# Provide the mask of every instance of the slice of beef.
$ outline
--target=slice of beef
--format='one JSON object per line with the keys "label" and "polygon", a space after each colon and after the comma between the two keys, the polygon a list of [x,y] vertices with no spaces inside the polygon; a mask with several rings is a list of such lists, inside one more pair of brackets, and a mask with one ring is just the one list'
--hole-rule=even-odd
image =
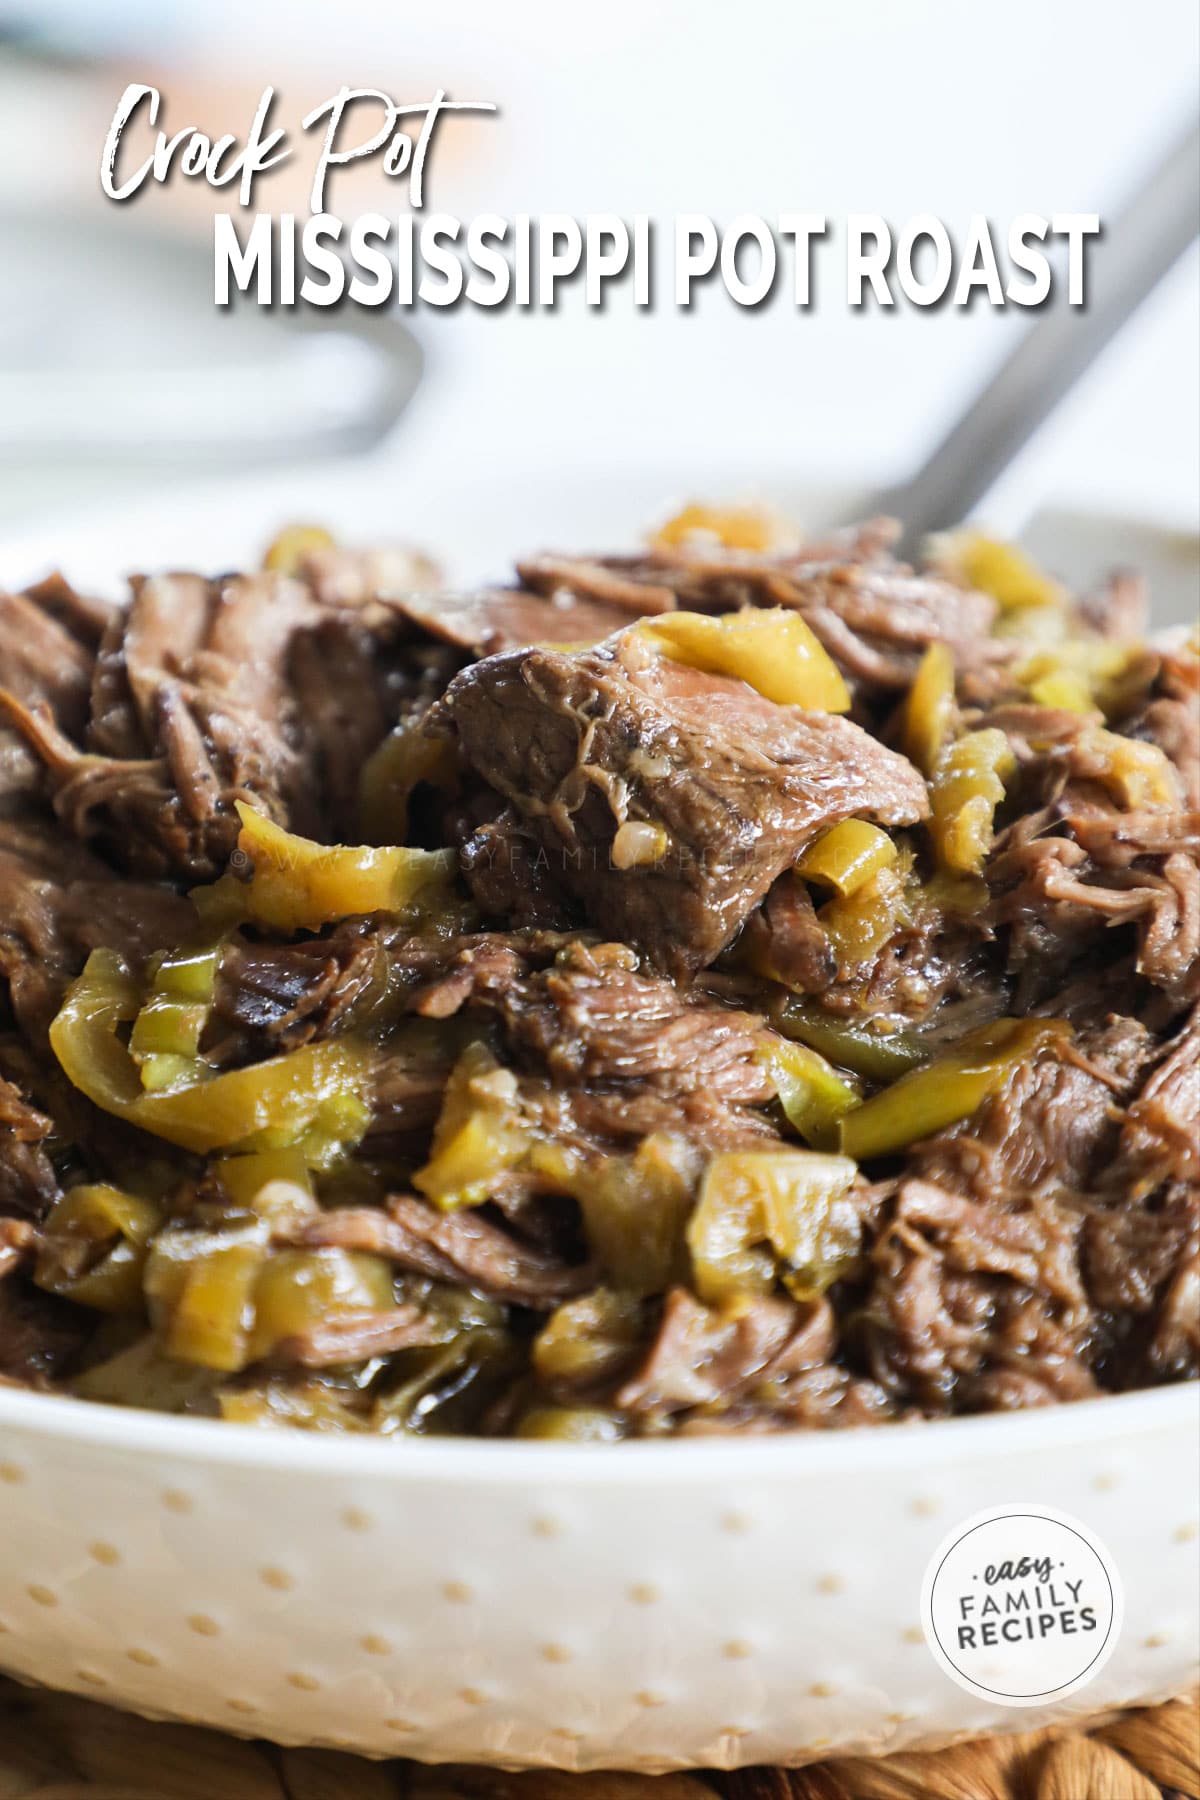
{"label": "slice of beef", "polygon": [[817,918],[809,891],[801,880],[788,871],[773,884],[762,907],[748,919],[744,940],[745,947],[755,965],[770,970],[774,977],[797,993],[823,994],[838,977],[837,959],[832,943]]}
{"label": "slice of beef", "polygon": [[800,611],[856,691],[869,700],[908,687],[922,652],[933,641],[950,643],[963,670],[1012,661],[1012,647],[989,636],[996,609],[993,599],[935,575],[918,575],[885,557],[887,536],[878,520],[845,543],[802,545],[798,553],[760,555],[690,546],[657,547],[637,557],[576,558],[544,557],[518,566],[524,580],[542,591],[568,592],[584,600],[604,597],[627,612],[657,613],[675,605],[691,610],[723,613],[746,605],[787,606]]}
{"label": "slice of beef", "polygon": [[1166,857],[1178,853],[1200,860],[1200,810],[1150,811],[1122,812],[1072,795],[1059,808],[1063,825],[1099,869],[1129,869],[1142,858]]}
{"label": "slice of beef", "polygon": [[763,1379],[778,1360],[789,1354],[795,1364],[807,1357],[813,1365],[825,1361],[833,1345],[833,1320],[827,1306],[805,1308],[788,1298],[764,1297],[725,1310],[707,1307],[685,1289],[676,1288],[667,1297],[661,1326],[643,1366],[618,1390],[617,1406],[636,1413],[666,1413],[735,1400],[753,1383]]}
{"label": "slice of beef", "polygon": [[428,1346],[443,1339],[433,1321],[416,1305],[406,1304],[380,1311],[326,1315],[305,1330],[282,1339],[273,1347],[270,1362],[285,1367],[322,1368],[361,1363],[405,1349]]}
{"label": "slice of beef", "polygon": [[[1075,744],[1080,735],[1094,726],[1101,715],[1041,705],[1025,700],[1007,700],[1002,703],[971,710],[965,722],[973,728],[984,726],[1003,731],[1019,764],[1028,765]],[[1061,787],[1065,765],[1060,762],[1057,786]]]}
{"label": "slice of beef", "polygon": [[563,597],[569,605],[582,600],[625,616],[648,616],[675,609],[676,596],[671,586],[625,577],[610,560],[543,555],[517,563],[517,575],[527,589],[549,598]]}
{"label": "slice of beef", "polygon": [[791,574],[788,603],[800,611],[831,654],[863,688],[903,689],[909,685],[922,653],[934,642],[948,643],[962,667],[1004,661],[1011,654],[1001,642],[989,636],[996,609],[992,598],[935,577],[881,570],[865,563],[802,567]]}
{"label": "slice of beef", "polygon": [[[487,589],[475,592],[410,595],[393,603],[395,612],[415,628],[438,641],[472,657],[481,657],[512,649],[546,645],[575,647],[600,641],[629,624],[630,608],[603,594],[560,587],[531,592],[516,588]],[[648,613],[663,609],[649,604],[643,609]]]}
{"label": "slice of beef", "polygon": [[0,590],[0,685],[24,702],[43,701],[49,705],[62,729],[78,735],[87,720],[94,656],[94,652],[27,593],[8,594]]}
{"label": "slice of beef", "polygon": [[93,651],[98,650],[113,611],[112,602],[79,592],[58,570],[23,589],[26,596],[35,603],[44,615],[57,621],[77,642]]}
{"label": "slice of beef", "polygon": [[296,577],[310,588],[323,607],[338,607],[358,611],[373,603],[385,603],[395,596],[434,589],[440,584],[440,571],[432,560],[408,546],[395,544],[364,548],[333,545],[311,549],[302,556]]}
{"label": "slice of beef", "polygon": [[59,1192],[58,1179],[45,1146],[54,1131],[53,1121],[30,1105],[15,1085],[0,1076],[0,1217],[19,1217],[30,1220],[42,1219]]}
{"label": "slice of beef", "polygon": [[580,555],[549,553],[517,564],[522,576],[542,591],[563,589],[582,594],[611,591],[627,612],[643,611],[640,594],[649,589],[652,598],[644,611],[667,610],[676,605],[716,613],[754,604],[778,604],[793,574],[815,567],[871,562],[890,573],[910,573],[886,553],[895,535],[892,521],[878,520],[824,540],[802,542],[797,548],[757,551],[729,547],[699,534],[684,542],[659,542],[632,553]]}
{"label": "slice of beef", "polygon": [[[458,675],[437,712],[454,729],[471,765],[532,825],[552,859],[553,878],[579,897],[592,920],[644,950],[657,965],[679,975],[712,961],[773,882],[817,832],[849,816],[866,815],[892,825],[916,822],[929,810],[925,784],[912,766],[844,718],[773,705],[736,681],[705,675],[656,657],[634,634],[599,651],[573,655],[535,649],[489,658]],[[619,827],[637,822],[659,828],[665,845],[659,861],[618,868],[612,848]]]}
{"label": "slice of beef", "polygon": [[553,876],[553,859],[540,838],[512,807],[503,807],[496,817],[470,831],[459,845],[460,871],[484,917],[520,928],[566,929],[574,922],[572,915],[577,909]]}
{"label": "slice of beef", "polygon": [[672,1098],[695,1092],[738,1104],[766,1104],[775,1088],[760,1059],[772,1035],[754,1015],[689,1000],[669,980],[637,973],[636,959],[625,945],[578,946],[562,953],[557,965],[515,983],[502,971],[479,985],[475,1003],[493,1006],[518,1064],[532,1062],[562,1088],[584,1092],[624,1083],[632,1092],[653,1092]]}
{"label": "slice of beef", "polygon": [[443,1213],[415,1195],[401,1194],[392,1196],[385,1207],[336,1207],[284,1233],[282,1241],[309,1248],[333,1246],[388,1258],[403,1270],[437,1281],[466,1286],[483,1295],[543,1311],[595,1284],[595,1273],[587,1264],[566,1264],[560,1258],[518,1240],[475,1207]]}
{"label": "slice of beef", "polygon": [[779,1142],[779,1132],[766,1115],[750,1106],[726,1100],[703,1089],[684,1089],[676,1093],[634,1084],[570,1092],[529,1076],[520,1083],[521,1104],[526,1113],[540,1121],[543,1134],[590,1157],[631,1150],[648,1135],[682,1136],[698,1150],[714,1154],[724,1150],[768,1149]]}
{"label": "slice of beef", "polygon": [[190,902],[165,887],[122,879],[97,858],[38,819],[0,819],[0,998],[5,990],[18,1023],[34,1043],[40,1043],[70,981],[78,973],[90,949],[106,946],[138,962],[150,951],[180,943],[196,930],[196,915]]}
{"label": "slice of beef", "polygon": [[[388,682],[380,629],[372,630],[356,613],[337,611],[294,633],[286,660],[290,735],[319,803],[321,834],[334,825],[334,837],[356,842],[360,775],[367,758],[385,738],[409,697],[398,682]],[[453,670],[447,667],[437,691],[448,681]],[[289,818],[296,818],[295,806],[289,802]]]}

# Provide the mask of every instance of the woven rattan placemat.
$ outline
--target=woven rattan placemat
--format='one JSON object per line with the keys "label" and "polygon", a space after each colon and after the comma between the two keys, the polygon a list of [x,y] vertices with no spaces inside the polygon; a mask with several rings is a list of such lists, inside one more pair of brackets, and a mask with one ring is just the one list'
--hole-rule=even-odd
{"label": "woven rattan placemat", "polygon": [[713,1800],[714,1794],[729,1800],[1161,1800],[1200,1800],[1200,1694],[1122,1716],[1087,1730],[1056,1730],[964,1743],[936,1753],[833,1761],[798,1771],[754,1770],[733,1774],[646,1776],[599,1774],[573,1776],[542,1772],[514,1775],[478,1769],[426,1769],[406,1762],[374,1763],[336,1752],[276,1749],[193,1727],[150,1723],[77,1698],[24,1688],[0,1678],[0,1800],[232,1800]]}

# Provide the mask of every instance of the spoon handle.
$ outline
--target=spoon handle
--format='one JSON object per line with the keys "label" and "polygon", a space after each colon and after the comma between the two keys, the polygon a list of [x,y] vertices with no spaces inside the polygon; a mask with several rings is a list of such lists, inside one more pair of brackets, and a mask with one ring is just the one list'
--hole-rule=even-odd
{"label": "spoon handle", "polygon": [[1132,313],[1151,292],[1200,231],[1200,128],[1197,124],[1159,163],[1093,246],[1088,301],[1080,308],[1052,302],[936,447],[921,469],[907,482],[880,495],[870,510],[893,514],[905,522],[901,552],[913,553],[927,533],[954,525],[968,515]]}

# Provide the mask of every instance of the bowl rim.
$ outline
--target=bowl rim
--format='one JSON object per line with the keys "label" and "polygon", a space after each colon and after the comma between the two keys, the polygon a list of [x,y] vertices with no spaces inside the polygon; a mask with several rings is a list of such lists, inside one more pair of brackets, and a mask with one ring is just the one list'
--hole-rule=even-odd
{"label": "bowl rim", "polygon": [[344,1436],[284,1427],[240,1427],[233,1422],[173,1415],[18,1389],[0,1390],[0,1448],[10,1428],[20,1428],[47,1445],[62,1444],[208,1465],[411,1484],[468,1480],[477,1485],[638,1486],[666,1481],[688,1487],[718,1479],[905,1472],[1011,1456],[1032,1450],[1118,1449],[1153,1431],[1200,1436],[1200,1379],[1158,1388],[1015,1411],[830,1430],[797,1429],[759,1438],[720,1433],[706,1438],[643,1440],[604,1445],[575,1445],[500,1439]]}

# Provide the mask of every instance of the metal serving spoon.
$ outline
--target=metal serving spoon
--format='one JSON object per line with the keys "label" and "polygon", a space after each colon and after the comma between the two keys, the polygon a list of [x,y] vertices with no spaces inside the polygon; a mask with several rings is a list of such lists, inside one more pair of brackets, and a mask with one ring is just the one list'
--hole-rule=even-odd
{"label": "metal serving spoon", "polygon": [[891,514],[905,522],[900,554],[912,554],[930,531],[946,528],[967,517],[1034,433],[1200,232],[1200,127],[1197,123],[1152,171],[1093,248],[1090,298],[1083,308],[1054,305],[1044,312],[911,479],[876,496],[865,515]]}

